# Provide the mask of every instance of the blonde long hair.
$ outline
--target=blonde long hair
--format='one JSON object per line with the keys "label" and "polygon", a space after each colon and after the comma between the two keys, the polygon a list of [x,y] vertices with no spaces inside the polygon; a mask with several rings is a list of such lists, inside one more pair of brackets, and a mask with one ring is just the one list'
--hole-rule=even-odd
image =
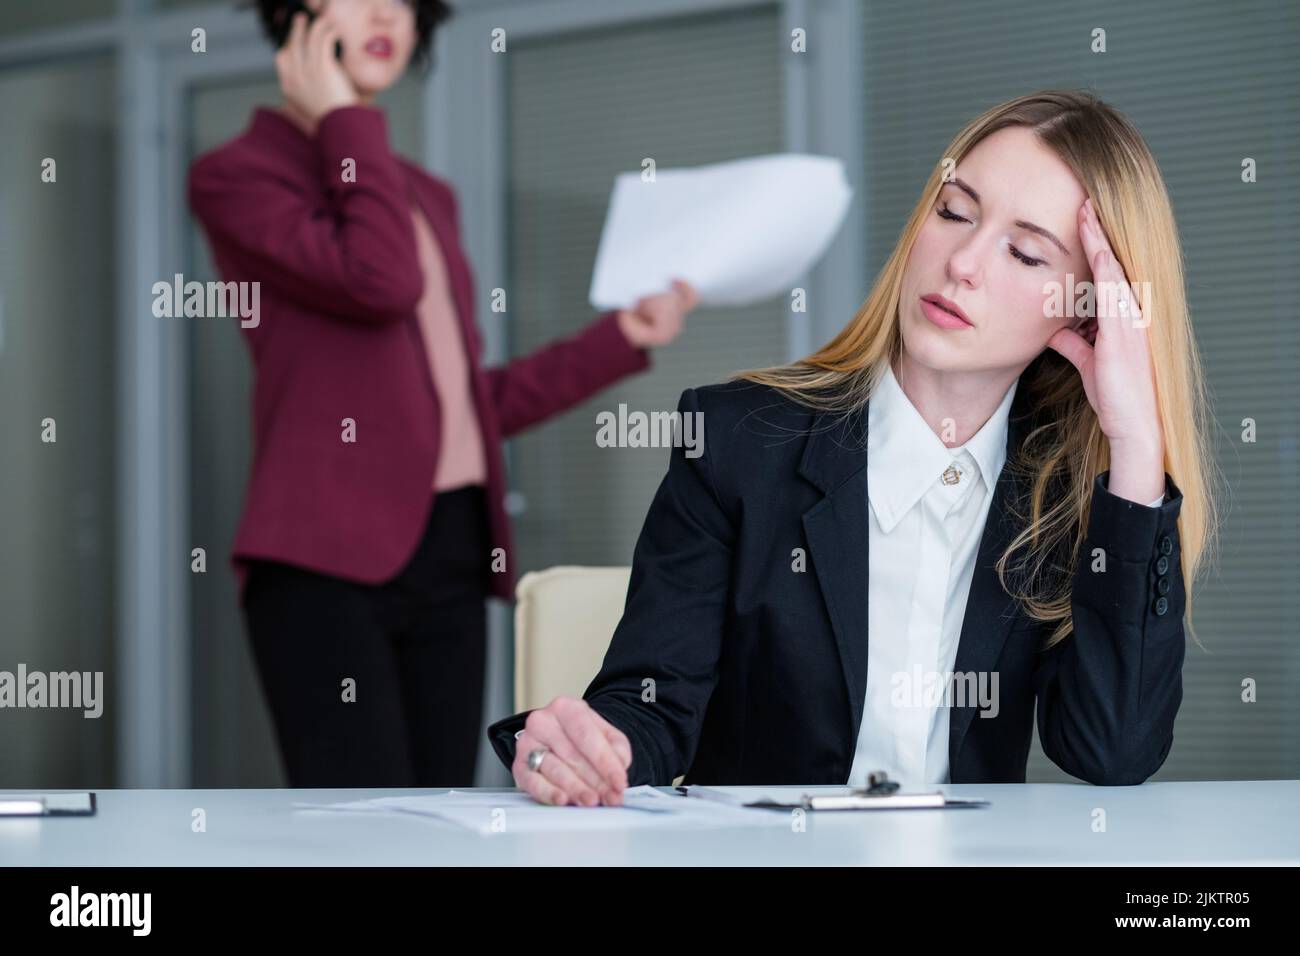
{"label": "blonde long hair", "polygon": [[[1167,191],[1155,160],[1137,130],[1125,117],[1086,91],[1048,90],[1026,95],[991,108],[962,128],[942,155],[959,162],[987,135],[1008,126],[1028,127],[1071,168],[1087,191],[1124,272],[1137,287],[1139,308],[1146,318],[1165,450],[1165,469],[1184,496],[1178,523],[1183,578],[1186,588],[1186,628],[1191,635],[1192,584],[1210,551],[1218,526],[1214,503],[1218,473],[1210,452],[1210,416],[1203,375],[1186,304],[1181,248]],[[1019,390],[1025,390],[1038,419],[1007,466],[1027,479],[1027,500],[1011,505],[1026,522],[996,563],[999,579],[1031,618],[1053,624],[1047,647],[1071,634],[1071,578],[1086,533],[1095,477],[1110,467],[1110,449],[1074,366],[1052,349],[1046,349],[1021,374]],[[788,365],[741,372],[733,377],[767,385],[800,403],[824,411],[849,414],[861,410],[888,362],[897,358],[902,347],[899,325],[900,288],[908,256],[943,184],[943,164],[936,165],[896,245],[854,318],[820,351]],[[1014,552],[1025,552],[1016,569],[1027,573],[1013,585],[1007,580]],[[1150,303],[1140,292],[1153,289]]]}

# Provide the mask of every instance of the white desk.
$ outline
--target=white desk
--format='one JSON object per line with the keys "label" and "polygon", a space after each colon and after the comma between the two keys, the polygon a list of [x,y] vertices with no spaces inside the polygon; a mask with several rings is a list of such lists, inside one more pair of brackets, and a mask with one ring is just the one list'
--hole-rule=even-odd
{"label": "white desk", "polygon": [[[294,812],[294,802],[332,802],[437,790],[98,790],[99,812],[94,818],[0,818],[0,865],[386,865],[719,864],[723,865],[1214,864],[1300,864],[1300,781],[1256,782],[1173,782],[1121,788],[1055,784],[950,786],[943,789],[954,796],[981,796],[993,802],[988,808],[807,814],[805,833],[784,828],[479,835],[420,817]],[[205,809],[207,832],[191,832],[192,809]],[[1106,833],[1093,832],[1094,808],[1106,810]],[[762,788],[765,793],[799,792],[802,788]]]}

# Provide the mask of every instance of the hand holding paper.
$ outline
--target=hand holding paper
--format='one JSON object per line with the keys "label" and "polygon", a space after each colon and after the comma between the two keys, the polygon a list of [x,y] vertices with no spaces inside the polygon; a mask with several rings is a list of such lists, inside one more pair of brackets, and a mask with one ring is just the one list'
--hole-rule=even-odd
{"label": "hand holding paper", "polygon": [[687,283],[675,280],[671,291],[641,298],[632,309],[621,309],[618,314],[619,326],[624,335],[633,346],[641,349],[669,344],[683,329],[685,317],[698,303],[698,293]]}

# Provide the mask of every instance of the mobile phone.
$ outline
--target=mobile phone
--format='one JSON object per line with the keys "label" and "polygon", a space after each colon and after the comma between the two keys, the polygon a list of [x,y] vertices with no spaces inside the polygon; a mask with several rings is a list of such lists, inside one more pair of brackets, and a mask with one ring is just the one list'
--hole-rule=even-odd
{"label": "mobile phone", "polygon": [[[277,15],[272,32],[277,48],[283,47],[288,39],[294,16],[300,12],[306,14],[309,25],[316,17],[316,13],[308,8],[302,0],[289,0]],[[335,53],[336,59],[342,60],[342,41],[335,41]]]}

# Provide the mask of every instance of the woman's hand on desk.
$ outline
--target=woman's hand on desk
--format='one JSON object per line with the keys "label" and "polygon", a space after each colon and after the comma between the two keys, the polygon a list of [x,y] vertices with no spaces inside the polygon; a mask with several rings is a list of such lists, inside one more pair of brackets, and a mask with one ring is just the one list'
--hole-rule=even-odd
{"label": "woman's hand on desk", "polygon": [[[593,710],[585,700],[569,697],[558,697],[550,704],[529,714],[524,729],[517,739],[512,771],[516,785],[541,803],[554,805],[621,806],[623,790],[627,788],[627,770],[632,760],[631,747],[625,735]],[[529,769],[529,754],[540,749],[545,751],[538,770]]]}
{"label": "woman's hand on desk", "polygon": [[629,342],[638,349],[666,345],[678,336],[684,326],[684,318],[698,303],[698,293],[687,283],[681,280],[674,280],[672,291],[640,299],[634,309],[618,311],[619,327]]}

